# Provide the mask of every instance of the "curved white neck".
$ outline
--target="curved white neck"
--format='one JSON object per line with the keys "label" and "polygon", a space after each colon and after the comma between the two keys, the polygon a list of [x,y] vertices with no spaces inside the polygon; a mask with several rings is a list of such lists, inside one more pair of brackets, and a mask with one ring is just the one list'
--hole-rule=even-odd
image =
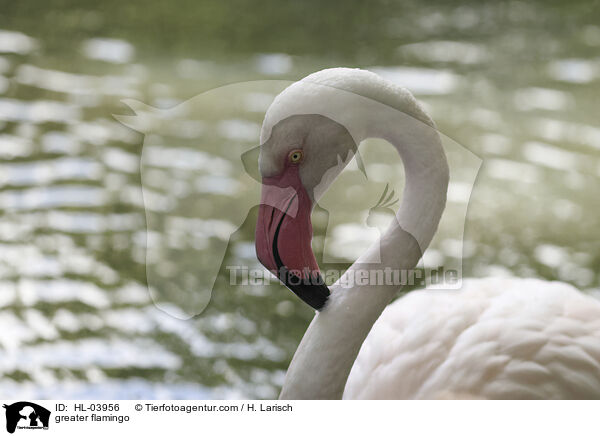
{"label": "curved white neck", "polygon": [[[350,267],[346,274],[355,274],[359,270],[383,270],[387,268],[406,270],[414,268],[434,235],[445,205],[448,180],[448,166],[438,133],[434,128],[408,115],[395,110],[363,111],[359,120],[354,116],[354,122],[359,121],[361,128],[355,138],[379,137],[393,144],[400,154],[405,167],[406,181],[402,203],[393,222],[379,241],[374,244]],[[332,294],[325,308],[315,316],[301,342],[289,367],[280,399],[341,399],[348,376],[362,344],[376,320],[399,290],[398,286],[377,284],[344,288],[339,284],[347,282],[343,278],[331,287]]]}

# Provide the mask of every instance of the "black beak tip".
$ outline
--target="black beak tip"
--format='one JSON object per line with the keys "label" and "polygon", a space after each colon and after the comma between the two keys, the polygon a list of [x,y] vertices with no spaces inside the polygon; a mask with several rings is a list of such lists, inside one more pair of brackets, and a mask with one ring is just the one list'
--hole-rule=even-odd
{"label": "black beak tip", "polygon": [[284,285],[294,293],[303,301],[314,309],[318,311],[322,310],[327,302],[331,293],[329,289],[324,282],[319,273],[309,279],[304,279],[296,275],[291,273],[284,267],[284,269],[280,275],[280,279]]}

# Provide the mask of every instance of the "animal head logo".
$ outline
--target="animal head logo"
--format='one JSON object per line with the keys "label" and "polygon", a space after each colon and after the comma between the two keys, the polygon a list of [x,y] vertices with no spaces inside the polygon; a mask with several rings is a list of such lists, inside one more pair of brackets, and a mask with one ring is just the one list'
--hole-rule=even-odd
{"label": "animal head logo", "polygon": [[48,429],[50,416],[51,412],[45,408],[37,404],[30,402],[22,401],[8,405],[4,405],[6,417],[6,428],[9,433],[14,433],[16,429]]}
{"label": "animal head logo", "polygon": [[370,207],[366,223],[368,226],[378,228],[382,232],[389,221],[395,214],[395,213],[392,207],[398,203],[399,199],[395,197],[395,193],[393,189],[388,194],[389,184],[386,184],[384,190],[376,204],[371,209]]}
{"label": "animal head logo", "polygon": [[[368,121],[356,123],[358,108],[367,107],[369,119],[382,119],[388,128],[401,132],[399,139],[409,142],[417,129],[435,131],[434,127],[381,102],[329,86],[314,84],[316,94],[322,87],[333,105],[300,106],[299,99],[281,99],[281,92],[297,85],[287,81],[257,81],[232,84],[207,91],[168,109],[159,109],[131,99],[123,101],[135,114],[113,116],[121,123],[144,134],[140,171],[141,177],[141,196],[146,217],[147,231],[137,239],[141,261],[145,262],[148,286],[155,306],[178,318],[189,318],[204,312],[219,277],[230,277],[226,267],[232,263],[252,268],[261,268],[254,247],[255,221],[260,214],[261,205],[270,201],[269,195],[261,197],[265,173],[273,165],[266,150],[274,143],[311,142],[330,149],[335,142],[341,150],[310,163],[318,176],[302,172],[311,156],[300,156],[299,175],[303,184],[309,186],[305,203],[328,214],[323,232],[316,225],[312,246],[320,245],[320,253],[312,264],[351,263],[380,237],[383,222],[391,220],[402,198],[395,198],[396,187],[403,185],[402,162],[393,147],[382,142],[391,139],[383,134],[373,140]],[[450,195],[457,186],[462,198],[451,194],[452,222],[441,221],[437,238],[445,237],[462,243],[467,203],[482,160],[452,140],[441,135],[448,163],[461,162],[461,174],[450,173]],[[270,204],[283,215],[300,211],[291,201],[289,210],[278,204]],[[265,234],[264,254],[271,257],[269,242],[273,235]],[[287,234],[283,228],[278,238],[292,240],[293,232]],[[461,259],[453,259],[452,269],[462,270]],[[298,136],[297,125],[314,126]],[[408,234],[418,233],[418,222],[415,228],[405,228]],[[302,228],[308,236],[313,228],[307,225]],[[374,208],[372,200],[382,195]],[[284,251],[280,257],[292,256]]]}

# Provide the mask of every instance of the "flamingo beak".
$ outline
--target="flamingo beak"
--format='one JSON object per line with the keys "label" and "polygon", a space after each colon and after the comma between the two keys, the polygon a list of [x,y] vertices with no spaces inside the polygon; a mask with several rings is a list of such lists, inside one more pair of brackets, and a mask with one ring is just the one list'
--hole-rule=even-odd
{"label": "flamingo beak", "polygon": [[261,199],[255,236],[257,257],[262,264],[279,278],[281,282],[304,301],[316,310],[322,309],[331,293],[322,279],[311,245],[312,229],[310,217],[312,202],[300,179],[298,166],[289,166],[280,175],[272,177],[263,177]]}

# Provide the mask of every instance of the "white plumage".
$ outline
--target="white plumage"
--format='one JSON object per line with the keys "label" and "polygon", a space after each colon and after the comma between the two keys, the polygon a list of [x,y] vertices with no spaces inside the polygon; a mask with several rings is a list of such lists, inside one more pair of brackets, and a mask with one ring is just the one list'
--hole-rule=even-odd
{"label": "white plumage", "polygon": [[345,399],[422,399],[445,398],[530,399],[600,399],[600,302],[567,284],[533,279],[467,279],[459,291],[425,290],[412,292],[387,307],[369,334],[352,369],[344,394]]}
{"label": "white plumage", "polygon": [[[331,295],[322,311],[316,314],[301,342],[288,369],[281,398],[368,398],[409,399],[444,398],[537,399],[600,398],[600,301],[564,283],[527,279],[466,279],[461,290],[424,290],[412,292],[385,308],[397,292],[397,287],[373,284],[344,288],[339,282],[330,287]],[[304,132],[310,129],[311,114],[317,114],[345,127],[356,144],[369,137],[384,138],[396,148],[404,163],[406,178],[403,200],[395,219],[380,240],[366,251],[345,274],[353,274],[367,265],[378,264],[380,268],[413,269],[435,233],[446,199],[448,168],[442,145],[434,124],[408,91],[366,71],[346,69],[330,69],[313,74],[289,87],[276,98],[266,115],[261,135],[262,146],[261,151],[261,173],[271,175],[283,172],[282,160],[290,149],[302,145],[305,158],[299,169],[303,185],[317,200],[349,160],[338,158],[351,151],[346,144],[312,139]],[[306,125],[292,123],[293,129],[280,128],[278,137],[275,127],[298,115],[307,117]],[[333,161],[326,171],[317,162]]]}

